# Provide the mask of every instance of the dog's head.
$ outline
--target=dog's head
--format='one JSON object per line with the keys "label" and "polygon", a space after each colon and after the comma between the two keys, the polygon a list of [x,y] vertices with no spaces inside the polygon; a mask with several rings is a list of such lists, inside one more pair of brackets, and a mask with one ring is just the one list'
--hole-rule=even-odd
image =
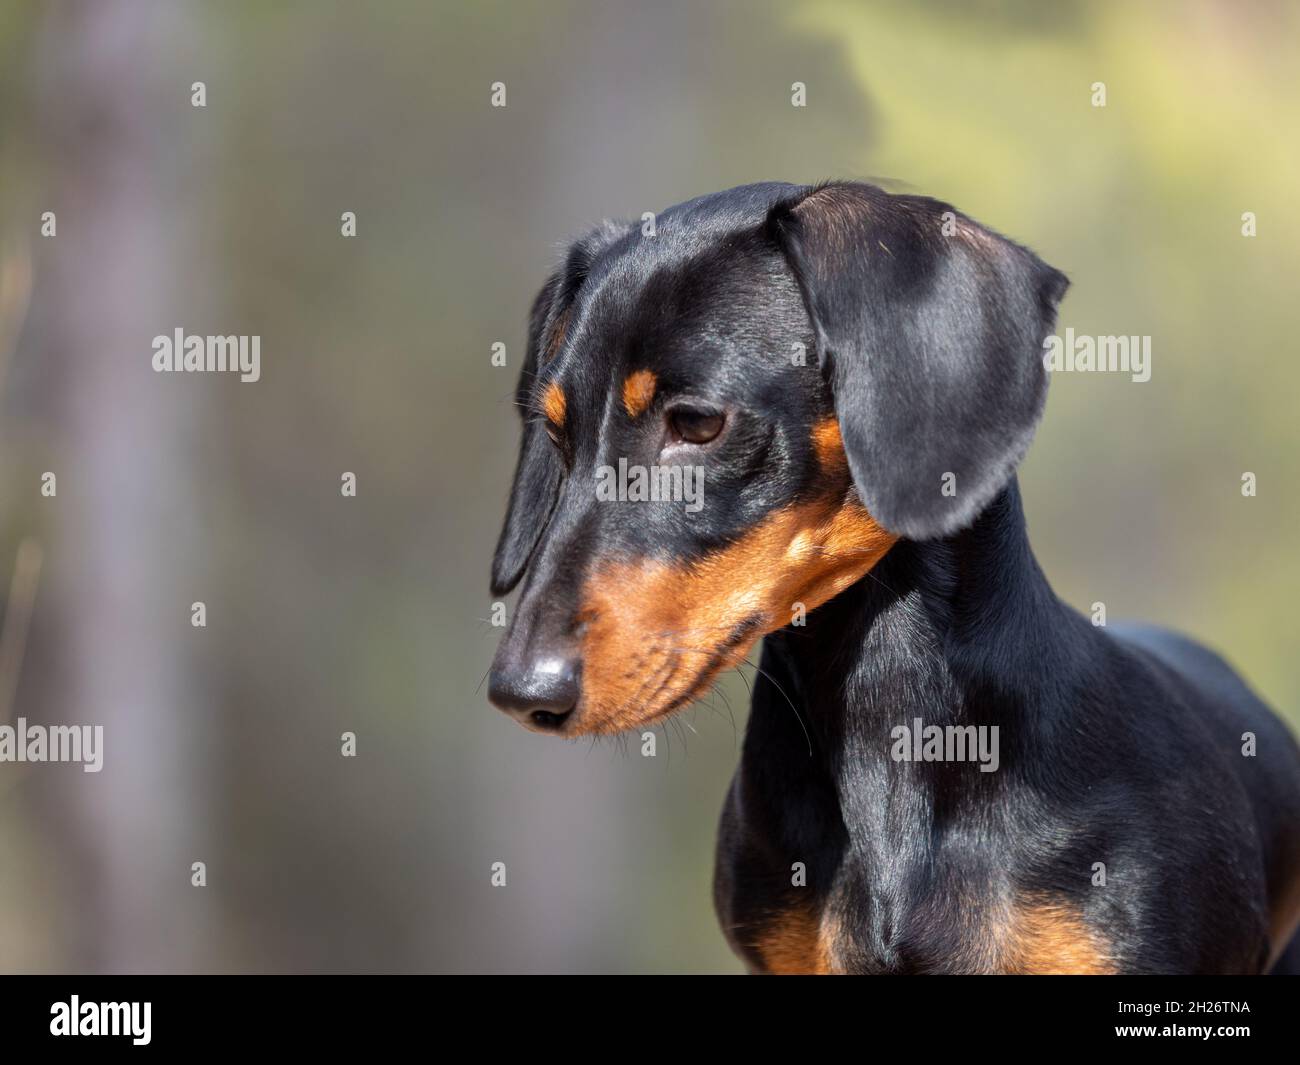
{"label": "dog's head", "polygon": [[490,698],[528,727],[569,736],[620,731],[660,720],[702,694],[721,671],[742,661],[754,643],[862,579],[898,538],[940,538],[968,525],[1008,482],[1041,414],[1047,382],[1041,350],[1067,279],[1027,251],[934,200],[889,194],[862,183],[819,186],[752,185],[690,201],[658,216],[652,236],[639,225],[604,225],[573,245],[534,303],[517,400],[525,425],[509,510],[493,564],[492,592],[503,596],[523,578],[525,585],[491,669]]}

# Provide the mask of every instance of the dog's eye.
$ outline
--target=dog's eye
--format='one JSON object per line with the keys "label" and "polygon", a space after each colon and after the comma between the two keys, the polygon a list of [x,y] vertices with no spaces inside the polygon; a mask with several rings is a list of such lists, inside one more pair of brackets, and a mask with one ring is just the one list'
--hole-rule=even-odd
{"label": "dog's eye", "polygon": [[705,444],[716,438],[723,428],[725,417],[722,412],[712,410],[689,407],[677,407],[668,414],[670,428],[674,439],[693,444]]}

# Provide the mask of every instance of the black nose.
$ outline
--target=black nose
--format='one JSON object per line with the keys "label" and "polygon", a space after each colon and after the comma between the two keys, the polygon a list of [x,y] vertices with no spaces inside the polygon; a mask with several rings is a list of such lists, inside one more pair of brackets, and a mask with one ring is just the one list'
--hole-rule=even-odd
{"label": "black nose", "polygon": [[558,730],[574,708],[580,692],[581,664],[576,658],[555,656],[540,658],[517,667],[503,664],[494,664],[489,681],[489,699],[495,705],[530,727],[545,730]]}

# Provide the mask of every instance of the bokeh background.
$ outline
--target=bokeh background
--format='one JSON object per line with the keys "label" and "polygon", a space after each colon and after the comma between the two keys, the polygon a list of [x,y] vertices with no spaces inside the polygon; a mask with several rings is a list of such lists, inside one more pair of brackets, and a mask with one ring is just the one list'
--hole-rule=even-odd
{"label": "bokeh background", "polygon": [[[653,760],[631,743],[565,744],[525,733],[490,707],[479,687],[496,642],[486,577],[515,455],[514,386],[528,305],[565,240],[604,216],[635,217],[701,193],[754,180],[860,177],[938,196],[1032,247],[1074,279],[1060,321],[1080,333],[1152,335],[1152,379],[1059,374],[1021,479],[1035,546],[1060,595],[1078,607],[1177,625],[1221,649],[1294,724],[1300,705],[1297,294],[1300,162],[1300,21],[1295,3],[794,3],[40,2],[0,2],[0,597],[0,718],[105,725],[105,770],[0,763],[0,968],[7,971],[737,972],[709,902],[714,828],[743,728],[747,691],[740,677],[665,729]],[[150,339],[180,326],[192,333],[261,334],[262,381],[152,373]],[[340,734],[357,732],[358,757],[340,757]],[[358,236],[340,236],[341,212],[357,212]],[[358,497],[340,496],[342,472],[357,473]],[[507,84],[507,108],[488,106],[495,81]],[[208,627],[190,626],[190,603],[202,600]],[[43,472],[57,473],[57,497],[40,496]],[[1242,498],[1242,472],[1257,474],[1258,496]],[[57,237],[40,236],[44,211],[57,213]],[[494,861],[506,862],[507,886],[489,886]],[[490,365],[495,341],[507,344],[509,367]],[[192,82],[206,83],[207,107],[191,107]],[[791,107],[794,81],[807,83],[807,107]],[[191,863],[202,860],[208,886],[191,887]],[[1240,234],[1245,211],[1256,213],[1258,236]]]}

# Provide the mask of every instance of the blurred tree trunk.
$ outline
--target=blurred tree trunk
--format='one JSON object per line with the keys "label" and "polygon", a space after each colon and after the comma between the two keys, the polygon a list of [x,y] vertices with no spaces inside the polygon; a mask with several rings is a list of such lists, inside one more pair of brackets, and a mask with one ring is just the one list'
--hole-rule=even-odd
{"label": "blurred tree trunk", "polygon": [[58,477],[54,536],[39,608],[49,612],[41,631],[60,635],[61,645],[33,656],[32,667],[56,672],[30,681],[63,697],[43,700],[50,723],[103,724],[104,764],[100,773],[48,766],[38,793],[59,826],[60,857],[79,924],[69,932],[67,963],[78,969],[123,971],[188,969],[199,963],[208,889],[190,887],[190,862],[204,858],[198,798],[205,793],[190,737],[202,733],[201,707],[185,689],[186,646],[204,632],[188,626],[190,600],[201,599],[200,575],[178,570],[203,557],[192,528],[192,495],[181,463],[194,389],[162,388],[150,365],[152,337],[185,323],[182,285],[193,288],[196,257],[185,255],[186,214],[176,197],[190,117],[189,73],[172,69],[185,9],[165,4],[108,0],[49,8],[39,44],[37,111],[48,150],[42,209],[57,212],[57,236],[41,243],[32,310],[52,386],[59,436],[47,461]]}

